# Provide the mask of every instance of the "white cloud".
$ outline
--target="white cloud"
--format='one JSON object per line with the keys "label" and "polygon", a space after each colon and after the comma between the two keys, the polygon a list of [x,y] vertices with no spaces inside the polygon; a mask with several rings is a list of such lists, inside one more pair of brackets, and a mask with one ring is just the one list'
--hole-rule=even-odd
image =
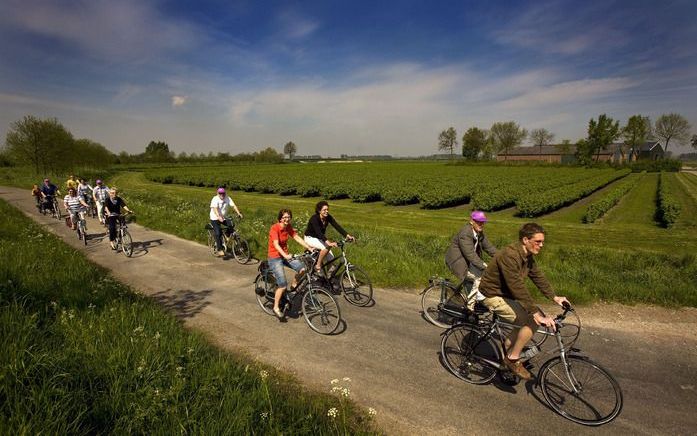
{"label": "white cloud", "polygon": [[278,14],[277,19],[278,22],[281,27],[281,32],[285,38],[298,39],[303,39],[308,37],[314,33],[319,27],[319,22],[308,17],[303,16],[296,12],[291,10],[284,10]]}
{"label": "white cloud", "polygon": [[172,107],[180,107],[184,105],[187,101],[189,99],[185,96],[178,96],[176,95],[171,97],[171,103]]}

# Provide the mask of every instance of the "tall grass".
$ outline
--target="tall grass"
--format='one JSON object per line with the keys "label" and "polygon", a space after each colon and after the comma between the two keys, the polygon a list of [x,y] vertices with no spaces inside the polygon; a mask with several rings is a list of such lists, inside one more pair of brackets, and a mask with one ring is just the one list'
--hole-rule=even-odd
{"label": "tall grass", "polygon": [[[341,397],[308,392],[288,377],[257,364],[250,359],[221,352],[210,345],[199,335],[186,330],[155,303],[130,291],[84,257],[44,231],[6,203],[0,200],[0,357],[0,428],[4,434],[93,434],[97,433],[144,434],[259,434],[325,434],[372,433],[373,429],[369,413],[361,411]],[[327,415],[332,408],[336,409],[334,417]]]}

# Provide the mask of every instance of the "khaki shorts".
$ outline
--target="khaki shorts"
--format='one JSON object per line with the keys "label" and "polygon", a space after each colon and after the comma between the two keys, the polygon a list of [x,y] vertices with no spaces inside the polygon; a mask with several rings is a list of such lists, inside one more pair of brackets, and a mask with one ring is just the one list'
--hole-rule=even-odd
{"label": "khaki shorts", "polygon": [[504,321],[520,326],[529,325],[534,331],[537,329],[537,325],[532,317],[517,301],[497,296],[493,297],[487,297],[482,302],[490,311],[498,315]]}

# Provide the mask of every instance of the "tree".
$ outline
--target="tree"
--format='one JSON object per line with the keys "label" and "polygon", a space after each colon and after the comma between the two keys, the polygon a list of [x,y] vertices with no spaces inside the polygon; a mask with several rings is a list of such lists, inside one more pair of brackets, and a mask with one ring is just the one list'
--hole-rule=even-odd
{"label": "tree", "polygon": [[484,151],[487,144],[487,131],[476,127],[470,127],[462,137],[462,156],[466,159],[477,160]]}
{"label": "tree", "polygon": [[513,120],[508,122],[497,122],[493,124],[490,130],[490,138],[493,149],[496,153],[504,153],[507,155],[510,150],[523,142],[527,136],[527,130],[522,128],[516,123]]}
{"label": "tree", "polygon": [[[638,159],[641,146],[651,137],[651,122],[649,117],[644,117],[640,115],[635,115],[630,117],[626,125],[622,130],[622,135],[624,139],[624,143],[630,152],[629,161],[634,156],[635,160]],[[626,153],[627,150],[623,149],[622,152]]]}
{"label": "tree", "polygon": [[292,141],[288,141],[284,146],[283,152],[289,156],[289,160],[292,160],[297,151],[297,146]]}
{"label": "tree", "polygon": [[586,140],[588,148],[586,149],[591,151],[591,154],[596,154],[596,163],[599,159],[600,151],[606,148],[610,144],[617,139],[620,133],[619,121],[615,121],[610,117],[605,114],[601,114],[598,118],[597,122],[591,118],[588,127],[588,136]]}
{"label": "tree", "polygon": [[169,150],[168,144],[162,141],[151,141],[146,147],[145,152],[143,157],[145,162],[169,162],[174,160],[174,153]]}
{"label": "tree", "polygon": [[438,141],[438,150],[449,151],[451,159],[453,158],[454,149],[458,144],[456,131],[453,127],[449,127],[449,128],[443,131],[439,134]]}
{"label": "tree", "polygon": [[664,151],[667,153],[668,149],[669,141],[674,138],[677,142],[682,144],[688,141],[691,127],[687,119],[685,119],[682,115],[675,113],[661,115],[656,121],[655,126],[655,135],[659,138],[665,141]]}
{"label": "tree", "polygon": [[696,149],[697,149],[697,135],[692,135],[691,142],[691,146]]}
{"label": "tree", "polygon": [[73,144],[72,134],[55,118],[41,119],[29,115],[11,124],[10,129],[6,136],[6,146],[8,155],[16,162],[22,165],[32,165],[37,174],[41,171],[45,173],[65,168],[70,162],[71,157],[69,151]]}
{"label": "tree", "polygon": [[576,144],[576,151],[575,155],[579,164],[586,166],[592,164],[592,156],[594,152],[589,142],[585,139],[580,139]]}
{"label": "tree", "polygon": [[530,139],[534,145],[539,147],[539,154],[542,154],[542,147],[545,146],[550,145],[554,139],[555,135],[543,128],[533,129],[530,133]]}

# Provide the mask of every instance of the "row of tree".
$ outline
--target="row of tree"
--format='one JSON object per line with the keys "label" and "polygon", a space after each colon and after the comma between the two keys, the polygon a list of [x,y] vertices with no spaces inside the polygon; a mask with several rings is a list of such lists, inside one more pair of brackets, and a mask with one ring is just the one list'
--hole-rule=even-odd
{"label": "row of tree", "polygon": [[[619,122],[604,114],[600,115],[597,120],[591,119],[588,124],[587,137],[576,142],[576,155],[580,163],[587,163],[599,157],[600,152],[619,139],[623,140],[621,150],[627,160],[636,159],[642,144],[649,140],[661,140],[667,153],[671,140],[683,144],[689,140],[692,146],[697,148],[697,134],[690,139],[690,124],[681,114],[672,113],[661,115],[653,125],[648,117],[636,115],[629,118],[626,126],[620,127]],[[544,128],[534,129],[529,132],[513,121],[494,123],[489,130],[473,127],[469,128],[462,137],[462,155],[465,159],[476,160],[492,159],[497,154],[507,155],[512,149],[520,145],[527,139],[542,152],[542,147],[553,144],[555,135]],[[452,158],[458,145],[457,131],[452,126],[440,133],[438,137],[438,150],[449,152]],[[562,152],[569,152],[572,141],[564,140],[555,145]]]}

